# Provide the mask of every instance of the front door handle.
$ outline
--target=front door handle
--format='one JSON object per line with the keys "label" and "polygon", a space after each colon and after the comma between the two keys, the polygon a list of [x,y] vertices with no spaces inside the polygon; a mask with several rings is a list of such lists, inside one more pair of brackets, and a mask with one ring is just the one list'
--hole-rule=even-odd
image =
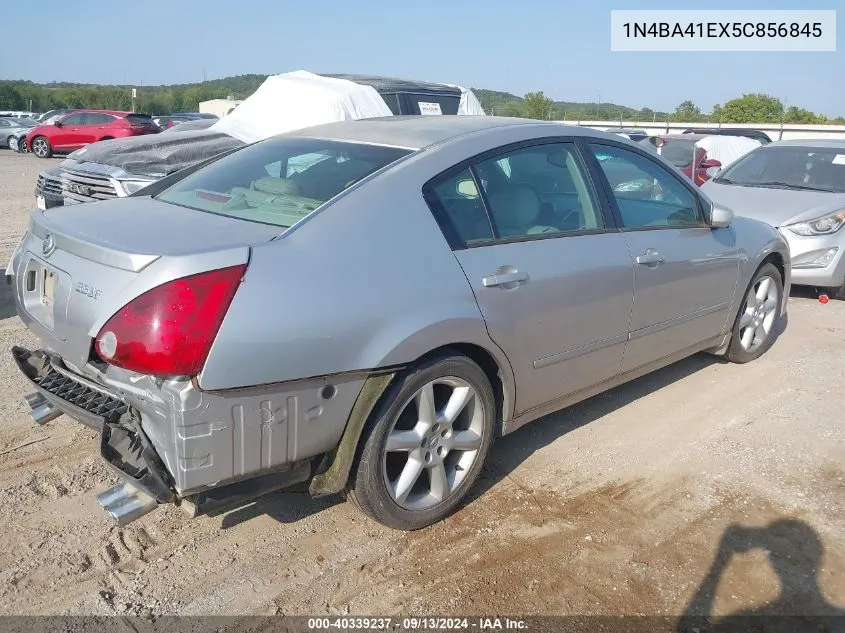
{"label": "front door handle", "polygon": [[663,255],[654,248],[647,249],[645,254],[640,255],[636,257],[636,263],[642,265],[655,266],[665,262],[665,259]]}
{"label": "front door handle", "polygon": [[509,288],[518,286],[520,284],[528,281],[529,277],[528,273],[518,272],[500,272],[496,274],[484,277],[482,283],[484,287],[502,287]]}

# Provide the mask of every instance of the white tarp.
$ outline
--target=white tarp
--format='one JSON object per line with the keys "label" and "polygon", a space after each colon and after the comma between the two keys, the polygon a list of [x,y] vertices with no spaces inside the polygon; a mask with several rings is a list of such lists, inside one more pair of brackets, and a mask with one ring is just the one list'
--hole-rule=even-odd
{"label": "white tarp", "polygon": [[458,86],[461,90],[461,98],[457,115],[486,115],[479,101],[472,91],[462,87]]}
{"label": "white tarp", "polygon": [[711,135],[700,140],[695,144],[707,152],[707,159],[713,159],[719,161],[724,168],[756,148],[762,146],[759,141],[745,137],[735,136],[727,136]]}
{"label": "white tarp", "polygon": [[268,77],[261,86],[230,114],[209,128],[212,131],[225,133],[246,143],[255,142],[275,135],[316,125],[339,121],[388,116],[392,113],[378,92],[372,87],[343,79],[329,78],[301,70]]}

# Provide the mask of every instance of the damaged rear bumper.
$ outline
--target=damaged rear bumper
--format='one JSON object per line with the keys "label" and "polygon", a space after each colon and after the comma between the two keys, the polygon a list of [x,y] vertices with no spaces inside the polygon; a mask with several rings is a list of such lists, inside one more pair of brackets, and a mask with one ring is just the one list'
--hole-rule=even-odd
{"label": "damaged rear bumper", "polygon": [[100,495],[100,504],[120,522],[135,519],[161,503],[176,502],[194,517],[312,479],[312,495],[330,494],[344,489],[356,447],[367,417],[393,375],[360,374],[302,380],[290,383],[219,392],[203,392],[190,381],[161,381],[148,376],[131,375],[116,367],[96,375],[96,368],[85,368],[86,377],[66,366],[62,359],[46,351],[12,347],[14,361],[35,391],[25,398],[33,411],[33,420],[43,423],[64,414],[100,432],[100,454],[112,470],[126,482]]}
{"label": "damaged rear bumper", "polygon": [[[11,351],[15,363],[36,391],[25,398],[33,409],[33,420],[43,423],[64,414],[100,432],[100,453],[107,465],[128,484],[157,503],[167,503],[175,499],[169,474],[128,405],[91,382],[62,369],[43,351],[32,352],[20,347],[13,347]],[[38,417],[41,410],[50,412]]]}

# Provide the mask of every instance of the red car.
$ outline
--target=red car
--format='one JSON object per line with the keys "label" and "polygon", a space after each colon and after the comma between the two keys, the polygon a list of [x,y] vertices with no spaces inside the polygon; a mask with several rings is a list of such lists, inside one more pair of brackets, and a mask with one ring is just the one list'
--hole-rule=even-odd
{"label": "red car", "polygon": [[98,110],[77,110],[59,119],[52,124],[37,126],[28,133],[26,139],[30,151],[40,158],[47,158],[56,153],[69,153],[91,143],[112,138],[122,138],[157,133],[161,131],[149,115],[118,111]]}

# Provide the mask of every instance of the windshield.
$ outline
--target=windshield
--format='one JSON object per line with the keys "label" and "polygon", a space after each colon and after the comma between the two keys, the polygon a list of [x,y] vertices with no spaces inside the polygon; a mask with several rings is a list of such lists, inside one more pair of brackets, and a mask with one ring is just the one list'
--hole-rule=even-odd
{"label": "windshield", "polygon": [[829,148],[799,147],[767,147],[754,150],[723,171],[716,181],[747,186],[770,186],[774,188],[786,188],[814,190],[841,193],[845,193],[845,145],[841,149]]}
{"label": "windshield", "polygon": [[410,153],[407,149],[315,139],[272,138],[246,147],[214,162],[181,180],[158,195],[156,199],[177,205],[227,216],[284,227],[289,227],[364,177]]}
{"label": "windshield", "polygon": [[663,158],[675,166],[681,168],[685,167],[691,164],[695,153],[695,141],[678,139],[668,139],[666,143],[660,148],[660,152]]}

